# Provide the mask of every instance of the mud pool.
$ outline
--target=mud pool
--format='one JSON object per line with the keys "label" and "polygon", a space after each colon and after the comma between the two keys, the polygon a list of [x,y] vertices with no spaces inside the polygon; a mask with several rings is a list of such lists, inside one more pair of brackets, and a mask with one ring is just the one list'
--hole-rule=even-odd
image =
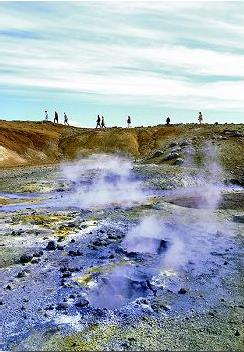
{"label": "mud pool", "polygon": [[244,348],[243,291],[244,188],[224,184],[221,180],[211,180],[198,177],[198,170],[174,166],[166,174],[162,168],[148,165],[134,165],[129,161],[118,158],[103,156],[59,167],[36,168],[1,171],[1,226],[0,230],[1,272],[1,300],[2,350],[166,350],[240,350]]}

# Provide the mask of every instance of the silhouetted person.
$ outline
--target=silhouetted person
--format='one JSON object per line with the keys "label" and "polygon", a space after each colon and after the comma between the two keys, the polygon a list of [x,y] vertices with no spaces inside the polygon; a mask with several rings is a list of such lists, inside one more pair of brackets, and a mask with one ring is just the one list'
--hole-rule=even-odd
{"label": "silhouetted person", "polygon": [[104,118],[102,115],[101,126],[101,128],[106,128]]}
{"label": "silhouetted person", "polygon": [[57,123],[58,125],[58,113],[55,111],[54,123]]}
{"label": "silhouetted person", "polygon": [[69,126],[68,119],[68,118],[65,112],[64,113],[64,124]]}
{"label": "silhouetted person", "polygon": [[166,119],[166,125],[170,125],[170,118],[168,116]]}
{"label": "silhouetted person", "polygon": [[130,128],[131,122],[131,118],[132,117],[128,116],[127,121],[128,128]]}
{"label": "silhouetted person", "polygon": [[200,126],[203,120],[203,117],[201,112],[199,112],[199,113],[198,119]]}
{"label": "silhouetted person", "polygon": [[97,115],[97,120],[96,121],[97,125],[96,123],[96,128],[100,127],[101,129],[101,119],[99,115]]}
{"label": "silhouetted person", "polygon": [[48,113],[49,112],[45,111],[45,121],[48,121]]}

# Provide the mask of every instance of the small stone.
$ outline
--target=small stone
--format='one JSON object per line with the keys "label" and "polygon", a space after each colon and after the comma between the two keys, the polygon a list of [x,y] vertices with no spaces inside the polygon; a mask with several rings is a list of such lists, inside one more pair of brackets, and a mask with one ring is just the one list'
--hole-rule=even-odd
{"label": "small stone", "polygon": [[72,274],[70,272],[66,272],[62,274],[62,278],[66,278],[71,277]]}
{"label": "small stone", "polygon": [[62,246],[58,244],[57,247],[58,250],[64,250],[64,246]]}
{"label": "small stone", "polygon": [[56,245],[55,241],[51,240],[52,241],[49,241],[46,247],[47,250],[55,250],[57,248]]}
{"label": "small stone", "polygon": [[13,290],[12,289],[11,285],[8,284],[5,288],[5,289],[9,290]]}
{"label": "small stone", "polygon": [[169,154],[164,157],[164,161],[168,161],[179,158],[179,154],[177,152],[173,152]]}
{"label": "small stone", "polygon": [[152,154],[152,158],[158,157],[162,155],[164,153],[160,150],[157,150]]}
{"label": "small stone", "polygon": [[232,219],[233,219],[234,222],[243,223],[244,223],[244,215],[234,215]]}
{"label": "small stone", "polygon": [[18,273],[17,276],[18,278],[22,278],[27,276],[27,275],[26,271],[22,271]]}
{"label": "small stone", "polygon": [[64,310],[68,308],[68,304],[66,303],[59,303],[56,307],[57,310]]}
{"label": "small stone", "polygon": [[169,145],[170,149],[171,148],[178,146],[178,143],[174,142],[171,142]]}
{"label": "small stone", "polygon": [[78,308],[82,308],[88,305],[89,305],[89,301],[83,298],[82,298],[77,302],[76,301],[75,306]]}
{"label": "small stone", "polygon": [[71,241],[71,243],[75,243],[75,239],[71,239],[70,243]]}
{"label": "small stone", "polygon": [[32,255],[29,255],[25,254],[21,256],[20,259],[20,263],[22,263],[22,264],[30,262],[32,258]]}
{"label": "small stone", "polygon": [[240,336],[240,333],[237,329],[235,332],[235,336]]}
{"label": "small stone", "polygon": [[179,289],[178,294],[186,294],[187,292],[188,291],[184,288],[180,288],[180,291]]}
{"label": "small stone", "polygon": [[184,163],[184,159],[180,158],[178,158],[174,161],[174,165],[182,165]]}

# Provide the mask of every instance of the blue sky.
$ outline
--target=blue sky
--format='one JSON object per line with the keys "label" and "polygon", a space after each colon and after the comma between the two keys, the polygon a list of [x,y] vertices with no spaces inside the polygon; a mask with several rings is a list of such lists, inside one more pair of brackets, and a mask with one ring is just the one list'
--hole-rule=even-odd
{"label": "blue sky", "polygon": [[74,125],[93,126],[98,113],[105,116],[107,125],[126,125],[126,118],[130,113],[133,125],[152,125],[164,122],[169,115],[174,123],[196,121],[198,111],[202,111],[206,122],[244,122],[244,2],[182,2],[121,1],[53,2],[36,2],[0,2],[0,118],[4,119],[41,120],[44,116],[44,110],[48,110],[51,118],[56,109],[62,117],[64,110]]}

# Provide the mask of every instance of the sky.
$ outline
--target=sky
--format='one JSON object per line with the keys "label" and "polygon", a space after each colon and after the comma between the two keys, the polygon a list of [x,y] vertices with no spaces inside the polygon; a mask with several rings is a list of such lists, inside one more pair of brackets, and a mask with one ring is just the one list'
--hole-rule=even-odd
{"label": "sky", "polygon": [[62,119],[64,111],[69,117],[71,123],[77,126],[92,127],[95,123],[97,114],[104,115],[107,126],[125,126],[128,114],[132,117],[132,126],[163,124],[168,115],[173,123],[197,122],[198,111],[202,112],[205,122],[244,122],[244,2],[227,1],[209,2],[124,1],[36,2],[0,2],[0,119],[15,120],[42,120],[47,109],[51,120],[56,109]]}

